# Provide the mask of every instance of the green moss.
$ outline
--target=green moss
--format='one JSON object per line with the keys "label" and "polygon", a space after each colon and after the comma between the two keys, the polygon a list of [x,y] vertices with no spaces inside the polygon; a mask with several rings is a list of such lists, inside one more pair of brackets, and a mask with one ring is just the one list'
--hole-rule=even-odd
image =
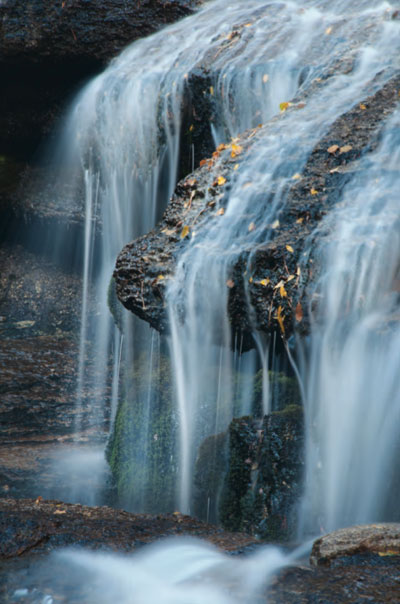
{"label": "green moss", "polygon": [[149,512],[169,512],[174,510],[177,463],[176,451],[177,435],[177,421],[172,405],[169,364],[163,357],[151,373],[142,370],[146,361],[142,357],[137,364],[137,369],[132,372],[126,394],[118,407],[113,433],[109,443],[107,455],[115,481],[119,500],[128,508],[136,511],[145,510]]}

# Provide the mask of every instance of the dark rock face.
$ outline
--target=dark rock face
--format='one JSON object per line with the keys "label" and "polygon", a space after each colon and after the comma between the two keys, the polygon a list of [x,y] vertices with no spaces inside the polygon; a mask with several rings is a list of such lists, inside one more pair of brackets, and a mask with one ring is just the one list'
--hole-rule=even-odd
{"label": "dark rock face", "polygon": [[[278,316],[278,305],[281,305],[285,320],[284,327],[285,335],[289,336],[295,326],[300,331],[307,331],[308,321],[305,310],[313,291],[313,284],[318,274],[318,259],[311,256],[305,265],[301,256],[306,242],[322,218],[338,200],[340,193],[357,167],[359,159],[377,146],[381,129],[385,120],[397,104],[400,77],[397,75],[361,104],[340,117],[313,150],[299,179],[294,182],[272,238],[268,243],[242,253],[232,268],[232,286],[229,292],[228,310],[233,331],[247,333],[255,329],[267,332],[274,330],[283,331]],[[125,246],[118,257],[114,274],[118,297],[124,306],[162,332],[168,329],[164,297],[167,280],[174,272],[177,259],[184,249],[193,228],[207,228],[206,219],[215,219],[223,206],[224,192],[234,174],[233,169],[237,159],[231,157],[231,145],[216,151],[211,159],[189,177],[179,183],[160,224],[148,234]],[[287,297],[280,301],[274,294],[274,285],[288,274],[294,274],[296,278],[287,283]],[[251,271],[252,280],[248,287],[249,296],[253,308],[250,320],[242,276],[246,268]],[[244,134],[239,141],[245,155],[258,131],[254,130]],[[345,152],[327,152],[335,144]],[[226,183],[218,185],[216,174],[225,177]],[[187,226],[189,235],[183,234],[183,226]],[[292,246],[293,252],[287,250],[287,245]],[[316,196],[312,190],[322,192]],[[269,281],[265,286],[263,280]]]}
{"label": "dark rock face", "polygon": [[25,155],[33,151],[55,123],[72,92],[87,78],[99,71],[126,46],[135,40],[155,32],[163,26],[191,13],[198,4],[197,0],[146,0],[138,2],[91,0],[71,0],[46,2],[38,0],[23,4],[17,0],[8,0],[0,5],[0,37],[2,41],[2,51],[0,61],[0,75],[3,87],[0,105],[0,153],[5,151]]}
{"label": "dark rock face", "polygon": [[292,536],[296,523],[294,507],[300,498],[304,464],[303,441],[303,416],[301,407],[293,405],[279,412],[275,412],[265,417],[263,422],[255,421],[250,418],[233,419],[229,431],[229,468],[226,476],[224,490],[220,506],[220,515],[223,526],[230,529],[247,531],[264,539],[284,540]]}
{"label": "dark rock face", "polygon": [[75,504],[68,504],[58,501],[24,499],[20,500],[8,499],[0,499],[0,560],[30,553],[39,553],[48,552],[57,547],[72,545],[79,545],[95,549],[106,548],[122,551],[133,551],[136,547],[155,540],[163,536],[191,534],[206,539],[229,551],[235,550],[256,542],[251,536],[242,534],[229,534],[215,527],[179,514],[153,516],[145,514],[136,515],[120,510],[116,510],[106,507],[88,507]]}

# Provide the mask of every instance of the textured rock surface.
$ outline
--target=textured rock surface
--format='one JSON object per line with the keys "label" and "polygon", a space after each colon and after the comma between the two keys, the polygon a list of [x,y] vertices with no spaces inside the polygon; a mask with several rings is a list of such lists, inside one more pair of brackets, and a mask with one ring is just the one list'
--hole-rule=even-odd
{"label": "textured rock surface", "polygon": [[[313,291],[312,285],[318,273],[318,260],[311,255],[306,266],[300,256],[307,240],[322,218],[336,202],[341,192],[352,174],[357,171],[360,158],[377,146],[383,122],[397,105],[400,76],[396,76],[377,92],[363,102],[363,108],[357,105],[337,120],[324,137],[315,147],[306,163],[300,179],[294,182],[284,209],[279,217],[280,225],[266,244],[241,253],[232,269],[231,279],[235,285],[230,289],[228,307],[233,330],[244,333],[251,331],[244,291],[243,276],[246,267],[253,277],[248,290],[254,313],[252,326],[264,332],[279,328],[277,317],[278,304],[282,305],[285,318],[285,332],[288,337],[295,325],[294,310],[300,300],[305,309]],[[182,225],[189,226],[189,234],[195,229],[207,228],[207,220],[217,220],[219,208],[224,207],[224,190],[229,188],[237,159],[231,157],[230,146],[225,150],[215,153],[212,159],[179,184],[160,223],[148,234],[125,246],[117,259],[115,277],[118,296],[124,306],[162,332],[167,329],[164,294],[168,279],[174,272],[176,261],[187,243],[188,237],[182,237]],[[302,268],[300,277],[287,284],[287,297],[283,301],[274,296],[274,285],[289,274],[296,274],[298,264]],[[258,131],[250,131],[242,136],[240,143],[245,155]],[[327,149],[336,144],[340,146],[350,145],[352,150],[342,153],[329,153]],[[223,185],[217,185],[216,174],[224,176],[227,182]],[[304,318],[298,328],[307,331],[307,318],[304,311]],[[262,278],[271,280],[268,286],[259,285]],[[293,247],[295,253],[289,253],[286,248],[287,243]],[[310,193],[313,189],[322,192],[317,195]],[[251,253],[251,265],[249,270],[247,261]],[[268,131],[268,123],[262,129]]]}
{"label": "textured rock surface", "polygon": [[228,529],[241,530],[257,535],[262,539],[284,540],[292,537],[296,522],[295,513],[295,506],[301,494],[302,479],[304,466],[303,439],[303,416],[301,407],[294,405],[266,416],[263,421],[255,421],[250,418],[233,419],[229,431],[229,444],[228,469],[220,505],[220,516],[223,526]]}
{"label": "textured rock surface", "polygon": [[383,523],[379,524],[364,525],[340,529],[322,537],[314,543],[310,559],[312,565],[317,566],[325,566],[332,567],[345,564],[354,563],[355,559],[360,560],[372,557],[378,558],[393,557],[397,557],[397,562],[400,566],[400,524],[390,523]]}
{"label": "textured rock surface", "polygon": [[0,153],[13,151],[24,156],[35,149],[45,135],[49,133],[74,90],[89,77],[103,68],[106,62],[113,58],[126,46],[135,40],[150,34],[165,25],[191,13],[197,4],[197,0],[142,0],[138,2],[127,2],[123,0],[61,0],[21,2],[17,0],[8,0],[0,4],[0,37],[1,41],[0,74],[3,88],[0,103]]}

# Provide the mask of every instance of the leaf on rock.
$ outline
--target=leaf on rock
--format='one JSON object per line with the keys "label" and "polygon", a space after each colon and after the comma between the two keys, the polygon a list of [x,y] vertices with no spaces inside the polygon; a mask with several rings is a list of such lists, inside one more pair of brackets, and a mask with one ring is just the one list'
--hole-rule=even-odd
{"label": "leaf on rock", "polygon": [[332,33],[332,29],[333,29],[331,25],[330,27],[329,27],[325,30],[325,34],[328,35],[330,35]]}
{"label": "leaf on rock", "polygon": [[161,274],[157,276],[157,281],[161,281],[165,279],[164,275]]}
{"label": "leaf on rock", "polygon": [[340,148],[340,154],[346,153],[352,150],[352,146],[348,144]]}
{"label": "leaf on rock", "polygon": [[284,286],[282,285],[280,288],[280,296],[283,298],[287,297],[287,292]]}
{"label": "leaf on rock", "polygon": [[268,278],[264,279],[263,279],[257,283],[259,283],[259,284],[265,287],[266,286],[270,283],[270,279]]}
{"label": "leaf on rock", "polygon": [[301,179],[301,177],[300,173],[295,173],[292,177],[293,180],[297,180]]}
{"label": "leaf on rock", "polygon": [[293,280],[294,278],[295,280],[295,275],[289,275],[286,281],[287,283]]}
{"label": "leaf on rock", "polygon": [[269,75],[268,74],[264,74],[263,77],[263,83],[267,83],[269,79]]}
{"label": "leaf on rock", "polygon": [[366,110],[367,108],[365,104],[362,103],[361,102],[359,106],[361,110]]}
{"label": "leaf on rock", "polygon": [[252,221],[249,225],[248,230],[250,232],[254,231],[256,227],[255,223],[253,222]]}
{"label": "leaf on rock", "polygon": [[242,152],[243,150],[242,146],[234,144],[232,144],[231,149],[231,157],[234,158]]}
{"label": "leaf on rock", "polygon": [[233,280],[232,279],[228,279],[226,282],[227,288],[228,286],[231,290],[235,285],[235,284]]}
{"label": "leaf on rock", "polygon": [[214,87],[212,86],[210,86],[209,91],[212,96],[214,95]]}
{"label": "leaf on rock", "polygon": [[276,220],[272,223],[271,228],[273,229],[277,229],[280,225],[280,224],[279,220]]}
{"label": "leaf on rock", "polygon": [[292,246],[288,244],[287,246],[286,244],[286,250],[290,252],[291,253],[295,252],[294,251],[293,247]]}
{"label": "leaf on rock", "polygon": [[224,215],[225,211],[225,209],[224,208],[220,208],[217,212],[217,215],[221,216]]}
{"label": "leaf on rock", "polygon": [[284,282],[285,281],[281,280],[274,286],[274,289],[277,289],[283,286],[284,286]]}
{"label": "leaf on rock", "polygon": [[332,154],[337,153],[335,152],[339,149],[339,145],[335,144],[331,146],[327,149],[328,153]]}
{"label": "leaf on rock", "polygon": [[239,164],[235,164],[234,168],[233,168],[235,171],[238,170],[239,166]]}
{"label": "leaf on rock", "polygon": [[279,107],[281,112],[284,112],[293,104],[289,102],[283,102],[279,104]]}
{"label": "leaf on rock", "polygon": [[311,188],[310,192],[312,196],[313,195],[317,195],[318,193],[318,192],[315,188]]}
{"label": "leaf on rock", "polygon": [[295,313],[295,317],[296,321],[300,323],[303,319],[303,310],[300,302],[298,302],[298,303],[296,306]]}
{"label": "leaf on rock", "polygon": [[183,227],[180,236],[181,239],[183,239],[187,237],[189,233],[190,229],[190,227],[186,225],[184,226]]}
{"label": "leaf on rock", "polygon": [[282,313],[283,309],[282,306],[279,306],[277,310],[277,313],[276,318],[279,324],[282,334],[285,334],[284,321],[284,317]]}
{"label": "leaf on rock", "polygon": [[226,178],[222,176],[218,176],[217,180],[217,184],[220,186],[224,185],[226,182]]}
{"label": "leaf on rock", "polygon": [[302,224],[304,220],[304,217],[301,217],[297,219],[296,222],[298,224]]}

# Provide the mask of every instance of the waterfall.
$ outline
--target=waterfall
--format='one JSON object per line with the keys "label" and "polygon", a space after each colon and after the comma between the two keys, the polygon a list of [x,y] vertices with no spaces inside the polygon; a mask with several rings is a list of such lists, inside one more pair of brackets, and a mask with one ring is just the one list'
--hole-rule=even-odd
{"label": "waterfall", "polygon": [[[119,308],[113,318],[109,310],[114,294],[111,278],[116,257],[123,245],[153,228],[173,192],[178,178],[200,162],[199,150],[192,141],[182,147],[183,138],[195,127],[185,122],[191,82],[203,68],[204,83],[198,92],[212,108],[209,127],[210,145],[216,146],[236,139],[245,130],[254,129],[251,145],[239,158],[226,191],[218,198],[220,212],[192,235],[179,256],[174,278],[169,280],[166,299],[170,328],[168,342],[173,374],[170,398],[176,399],[176,408],[164,411],[171,435],[179,427],[179,445],[169,447],[165,473],[171,472],[176,501],[165,506],[191,511],[193,470],[199,444],[208,436],[225,431],[232,417],[254,412],[252,397],[255,371],[262,370],[262,412],[270,411],[275,386],[268,381],[268,367],[277,368],[277,334],[270,340],[256,331],[251,335],[253,351],[241,333],[233,334],[226,310],[234,263],[244,257],[242,278],[251,319],[250,283],[253,252],[271,239],[295,174],[301,172],[314,146],[343,112],[356,105],[389,79],[398,62],[398,23],[389,18],[395,2],[333,0],[330,4],[317,0],[269,1],[211,0],[192,16],[130,46],[82,90],[72,106],[64,132],[61,183],[68,182],[71,196],[84,198],[85,213],[82,305],[76,423],[77,440],[83,429],[80,409],[88,389],[95,390],[101,414],[105,400],[112,402],[111,419],[115,431],[121,430],[116,406],[135,417],[136,432],[126,444],[141,469],[130,489],[136,493],[130,507],[143,510],[156,499],[149,489],[151,448],[161,435],[149,425],[167,406],[166,400],[152,390],[153,376],[164,374],[165,343],[138,319]],[[348,334],[348,326],[339,328],[345,293],[331,292],[327,283],[321,283],[322,299],[328,306],[315,324],[302,369],[308,431],[308,474],[322,475],[322,495],[310,494],[311,507],[304,516],[322,515],[329,526],[372,516],[370,512],[347,511],[332,500],[342,471],[329,459],[335,455],[336,439],[324,429],[343,431],[344,413],[334,403],[332,382],[345,409],[358,397],[363,366],[378,365],[373,352],[357,353],[364,348],[354,341],[358,336],[374,351],[382,331],[359,327],[370,319],[349,310],[349,317],[357,316]],[[369,163],[361,165],[359,179],[345,194],[351,199],[358,194],[370,170]],[[320,250],[330,272],[342,275],[345,260],[336,254],[337,269],[332,267],[326,250]],[[359,364],[350,377],[332,378],[349,367],[353,353]],[[221,165],[217,160],[208,177],[212,187]],[[352,415],[345,427],[351,440],[356,417]],[[366,472],[360,448],[359,474]],[[338,392],[338,382],[349,383],[345,392]],[[388,398],[393,389],[388,367]],[[323,451],[313,444],[318,439],[324,440]],[[366,282],[352,285],[354,290],[366,288]],[[296,110],[283,111],[289,100]],[[354,266],[361,252],[354,250]],[[331,348],[347,353],[338,357]]]}
{"label": "waterfall", "polygon": [[308,431],[307,464],[308,473],[303,508],[304,530],[326,531],[346,525],[398,518],[398,510],[391,493],[396,476],[400,437],[400,392],[398,383],[400,355],[400,331],[398,321],[399,283],[399,217],[400,113],[398,109],[387,125],[380,144],[373,154],[366,157],[344,192],[340,207],[326,218],[322,226],[320,257],[323,262],[323,275],[317,289],[321,302],[312,328],[309,365],[306,376],[306,410]]}

